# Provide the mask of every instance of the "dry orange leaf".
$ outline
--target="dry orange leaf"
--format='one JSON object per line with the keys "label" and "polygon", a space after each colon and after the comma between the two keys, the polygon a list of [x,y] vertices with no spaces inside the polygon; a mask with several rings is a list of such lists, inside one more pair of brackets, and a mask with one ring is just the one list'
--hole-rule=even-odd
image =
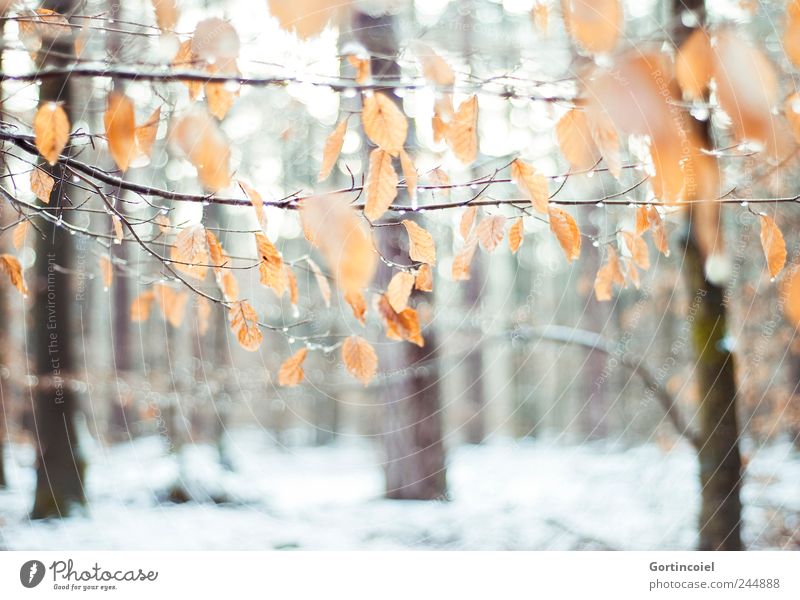
{"label": "dry orange leaf", "polygon": [[361,118],[364,131],[370,140],[386,152],[395,157],[402,150],[407,136],[408,126],[406,117],[391,98],[381,92],[377,92],[364,98]]}
{"label": "dry orange leaf", "polygon": [[239,343],[246,351],[257,351],[263,340],[263,336],[258,325],[258,318],[256,313],[252,306],[246,301],[239,301],[232,304],[229,313],[230,327],[236,334]]}
{"label": "dry orange leaf", "polygon": [[546,178],[533,167],[516,158],[511,165],[511,176],[522,192],[526,194],[535,210],[544,214],[548,213],[547,212],[549,201],[549,192]]}
{"label": "dry orange leaf", "polygon": [[144,124],[136,127],[135,132],[135,150],[134,154],[136,158],[145,157],[150,157],[152,153],[152,149],[157,135],[160,122],[160,117],[161,107],[157,107]]}
{"label": "dry orange leaf", "polygon": [[14,228],[12,236],[12,243],[15,249],[19,250],[24,244],[30,223],[27,219],[19,222]]}
{"label": "dry orange leaf", "polygon": [[648,210],[648,220],[650,228],[652,232],[653,240],[654,244],[659,252],[665,256],[669,256],[669,250],[667,236],[662,219],[656,207],[651,205]]}
{"label": "dry orange leaf", "polygon": [[219,271],[221,266],[227,263],[228,260],[216,235],[211,230],[205,230],[209,254],[210,264],[214,267],[215,271]]}
{"label": "dry orange leaf", "polygon": [[159,284],[154,287],[155,302],[158,304],[165,319],[172,327],[178,328],[182,323],[184,318],[186,306],[188,302],[188,294],[185,292],[179,292],[164,285]]}
{"label": "dry orange leaf", "polygon": [[572,168],[579,171],[584,171],[592,168],[600,159],[600,154],[592,135],[586,112],[578,109],[572,109],[562,116],[556,125],[556,135],[558,144],[562,153],[569,162]]}
{"label": "dry orange leaf", "polygon": [[150,312],[152,303],[155,298],[154,291],[148,290],[138,295],[132,302],[130,312],[130,317],[132,321],[137,322],[145,321],[149,319]]}
{"label": "dry orange leaf", "polygon": [[114,240],[116,244],[120,244],[123,240],[124,236],[122,221],[116,214],[112,214],[111,217],[112,225],[114,233]]}
{"label": "dry orange leaf", "polygon": [[174,245],[171,250],[171,256],[175,269],[191,277],[202,280],[206,277],[207,267],[210,261],[206,231],[202,224],[184,228],[177,236]]}
{"label": "dry orange leaf", "polygon": [[417,192],[417,184],[418,178],[417,171],[411,158],[404,150],[400,150],[400,161],[403,174],[408,195],[412,202],[416,202]]}
{"label": "dry orange leaf", "polygon": [[27,288],[24,279],[21,265],[18,259],[12,255],[8,254],[0,254],[0,268],[8,277],[11,282],[23,296],[27,296]]}
{"label": "dry orange leaf", "polygon": [[638,236],[649,230],[650,224],[648,213],[648,207],[643,205],[636,207],[635,213],[635,234]]}
{"label": "dry orange leaf", "polygon": [[447,129],[447,140],[455,156],[464,164],[471,164],[476,159],[478,150],[477,123],[478,115],[478,103],[477,96],[473,96],[461,103]]}
{"label": "dry orange leaf", "polygon": [[791,0],[787,6],[787,17],[783,39],[783,49],[789,59],[795,67],[800,66],[800,8],[795,0]]}
{"label": "dry orange leaf", "polygon": [[296,307],[299,302],[299,291],[296,277],[292,269],[288,264],[284,264],[284,272],[287,283],[287,286],[289,290],[290,302]]}
{"label": "dry orange leaf", "polygon": [[318,181],[323,181],[329,176],[341,152],[347,128],[347,118],[340,121],[334,130],[326,140],[323,151],[323,156],[320,171],[318,177]]}
{"label": "dry orange leaf", "polygon": [[307,39],[321,33],[328,22],[334,17],[336,12],[343,8],[347,8],[352,0],[344,0],[333,2],[329,0],[269,0],[269,6],[270,14],[278,19],[281,27],[287,31],[294,31],[299,38]]}
{"label": "dry orange leaf", "polygon": [[455,80],[454,72],[448,63],[431,48],[427,45],[417,41],[414,45],[414,52],[421,64],[423,76],[429,83],[439,86],[450,86],[454,84]]}
{"label": "dry orange leaf", "polygon": [[174,29],[179,17],[179,11],[176,5],[176,0],[152,0],[155,12],[157,25],[162,31]]}
{"label": "dry orange leaf", "polygon": [[399,312],[395,311],[386,295],[382,295],[377,298],[377,310],[383,319],[386,327],[386,334],[387,338],[395,340],[403,340],[408,341],[420,347],[424,347],[425,342],[421,334],[419,318],[417,312],[411,308],[406,308]]}
{"label": "dry orange leaf", "polygon": [[581,248],[581,236],[577,225],[573,217],[565,211],[555,207],[550,207],[548,211],[549,217],[550,228],[559,242],[569,262],[576,260],[579,257]]}
{"label": "dry orange leaf", "polygon": [[392,163],[392,157],[390,153],[378,147],[371,152],[368,178],[367,183],[367,194],[364,212],[365,216],[371,221],[375,221],[381,217],[391,205],[397,194],[398,179]]}
{"label": "dry orange leaf", "polygon": [[409,239],[409,254],[411,259],[416,262],[426,263],[430,265],[435,265],[436,261],[436,253],[434,240],[430,233],[425,229],[413,221],[406,219],[401,222],[406,229]]}
{"label": "dry orange leaf", "polygon": [[773,280],[783,268],[786,262],[787,254],[785,241],[781,231],[777,226],[773,218],[767,215],[761,215],[761,222],[760,237],[763,250],[766,257],[770,274]]}
{"label": "dry orange leaf", "polygon": [[218,274],[218,284],[226,301],[231,302],[237,301],[239,297],[239,288],[238,281],[234,275],[230,270],[225,270]]}
{"label": "dry orange leaf", "polygon": [[418,270],[416,275],[414,287],[418,290],[425,292],[433,292],[433,270],[429,264],[423,264]]}
{"label": "dry orange leaf", "polygon": [[344,294],[344,299],[351,307],[354,317],[363,325],[365,325],[365,318],[367,307],[366,301],[362,293],[357,291],[349,291]]}
{"label": "dry orange leaf", "polygon": [[347,57],[348,63],[356,70],[355,83],[362,85],[368,83],[371,78],[371,63],[369,58],[364,58],[354,55],[348,55]]}
{"label": "dry orange leaf", "polygon": [[636,235],[627,231],[623,231],[622,234],[633,261],[641,269],[646,270],[650,268],[649,253],[647,245],[640,235]]}
{"label": "dry orange leaf", "polygon": [[781,286],[781,292],[784,299],[783,306],[784,313],[791,324],[796,328],[800,328],[800,268],[794,267],[786,277]]}
{"label": "dry orange leaf", "polygon": [[713,59],[710,41],[707,32],[701,28],[695,28],[677,52],[675,63],[675,75],[684,97],[690,100],[699,101],[704,100],[713,72]]}
{"label": "dry orange leaf", "polygon": [[110,154],[121,171],[126,171],[136,151],[136,138],[135,113],[133,104],[129,98],[120,92],[111,92],[107,99],[107,107],[104,116],[105,131]]}
{"label": "dry orange leaf", "polygon": [[302,368],[303,363],[306,358],[308,352],[307,348],[302,348],[284,361],[279,370],[278,377],[279,386],[292,387],[299,385],[304,380],[304,372]]}
{"label": "dry orange leaf", "polygon": [[255,233],[256,244],[260,262],[259,266],[260,278],[260,283],[265,286],[271,288],[279,297],[283,295],[286,289],[286,281],[284,273],[284,268],[282,256],[278,250],[263,233]]}
{"label": "dry orange leaf", "polygon": [[513,254],[516,253],[519,249],[523,241],[524,225],[522,217],[519,217],[514,223],[509,230],[508,238],[509,242],[509,246]]}
{"label": "dry orange leaf", "polygon": [[408,305],[408,300],[414,285],[414,276],[407,272],[401,271],[394,275],[387,286],[386,297],[392,308],[398,313],[403,311]]}
{"label": "dry orange leaf", "polygon": [[211,191],[218,191],[228,186],[230,182],[230,148],[215,119],[205,111],[195,105],[175,126],[172,135],[177,144],[197,170],[199,178],[204,187]]}
{"label": "dry orange leaf", "polygon": [[378,359],[373,347],[365,340],[358,336],[349,336],[344,342],[342,348],[342,356],[344,364],[348,372],[366,386],[374,377],[377,371]]}
{"label": "dry orange leaf", "polygon": [[331,299],[331,289],[328,280],[319,267],[311,258],[307,258],[306,260],[314,275],[321,294],[326,307],[330,307]]}
{"label": "dry orange leaf", "polygon": [[594,289],[596,297],[598,301],[606,301],[611,299],[614,284],[624,286],[625,280],[621,268],[618,256],[616,251],[613,247],[609,247],[608,252],[608,261],[598,270],[594,284]]}
{"label": "dry orange leaf", "polygon": [[51,195],[55,182],[55,181],[47,172],[40,168],[35,168],[31,171],[30,180],[31,190],[42,203],[49,204]]}
{"label": "dry orange leaf", "polygon": [[103,283],[105,290],[109,289],[112,283],[113,279],[113,265],[109,257],[104,255],[99,257],[99,266],[101,273]]}
{"label": "dry orange leaf", "polygon": [[240,180],[238,183],[240,187],[252,204],[260,227],[266,234],[267,226],[267,218],[262,197],[256,190],[244,182]]}
{"label": "dry orange leaf", "polygon": [[456,281],[462,281],[469,280],[471,275],[471,264],[478,246],[478,237],[472,234],[466,241],[464,245],[458,253],[454,256],[451,271],[452,278]]}
{"label": "dry orange leaf", "polygon": [[41,104],[34,118],[33,125],[36,146],[39,152],[50,165],[54,165],[69,140],[70,123],[67,114],[61,106],[54,102],[46,102]]}
{"label": "dry orange leaf", "polygon": [[487,217],[480,221],[476,229],[476,235],[482,247],[488,252],[493,252],[504,238],[505,230],[506,217],[499,215]]}
{"label": "dry orange leaf", "polygon": [[207,333],[209,325],[209,321],[211,314],[211,304],[207,298],[198,295],[196,303],[196,313],[198,333],[201,337]]}
{"label": "dry orange leaf", "polygon": [[477,206],[469,206],[461,216],[459,230],[461,237],[465,240],[468,238],[473,226],[478,208]]}
{"label": "dry orange leaf", "polygon": [[621,0],[562,0],[562,12],[566,29],[579,47],[592,54],[612,52],[621,34],[623,25]]}

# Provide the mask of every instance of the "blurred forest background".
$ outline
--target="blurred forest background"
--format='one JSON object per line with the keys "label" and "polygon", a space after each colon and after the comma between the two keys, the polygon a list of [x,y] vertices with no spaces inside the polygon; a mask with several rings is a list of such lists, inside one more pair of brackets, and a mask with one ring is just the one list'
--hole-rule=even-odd
{"label": "blurred forest background", "polygon": [[[561,2],[521,0],[380,0],[343,3],[335,15],[323,1],[181,0],[174,20],[158,21],[171,2],[56,0],[42,4],[2,1],[2,252],[16,256],[26,276],[27,297],[5,283],[1,290],[0,548],[383,548],[556,549],[800,548],[800,345],[787,303],[797,299],[770,274],[761,250],[759,214],[736,202],[722,210],[727,279],[698,284],[682,275],[694,260],[684,213],[664,214],[669,256],[650,251],[651,268],[607,302],[598,302],[593,284],[604,257],[592,243],[620,227],[634,228],[634,202],[653,197],[636,187],[615,205],[598,200],[629,186],[604,170],[564,179],[570,165],[559,152],[553,131],[584,69],[613,60],[576,49],[563,23]],[[405,81],[394,93],[409,122],[408,145],[420,177],[419,214],[438,245],[433,294],[412,294],[426,345],[388,340],[371,308],[363,328],[335,289],[328,307],[296,211],[267,206],[267,234],[294,268],[301,301],[296,305],[260,285],[251,238],[260,225],[251,206],[174,201],[66,174],[54,193],[70,198],[42,208],[28,178],[36,157],[23,148],[40,101],[61,100],[71,119],[71,157],[136,185],[203,195],[196,169],[170,141],[170,115],[188,111],[193,101],[216,108],[230,100],[219,125],[229,143],[234,179],[248,182],[272,201],[314,189],[346,189],[366,175],[371,144],[356,125],[361,104],[357,62],[347,56],[369,57],[373,80]],[[452,281],[451,272],[463,210],[424,211],[426,203],[464,202],[483,193],[485,214],[517,216],[516,208],[492,201],[520,194],[509,180],[484,188],[485,178],[522,154],[548,176],[559,198],[588,200],[571,212],[586,237],[580,260],[569,262],[545,223],[526,219],[521,249],[477,250],[468,281]],[[240,347],[222,309],[208,308],[190,291],[179,289],[144,319],[131,313],[142,293],[175,280],[118,224],[97,196],[102,190],[155,251],[167,252],[172,235],[201,220],[232,256],[240,292],[272,326],[255,354]],[[793,92],[795,68],[784,51],[787,5],[782,2],[633,0],[622,3],[620,47],[670,49],[700,23],[731,26],[762,49],[781,76],[781,99]],[[216,16],[234,25],[241,44],[236,66],[246,76],[276,79],[277,84],[222,83],[191,101],[186,83],[136,74],[163,74],[198,22]],[[479,98],[478,159],[466,166],[436,136],[431,124],[438,95],[420,76],[419,48],[434,48],[455,73],[456,106],[474,92]],[[142,124],[161,106],[152,155],[123,174],[116,168],[102,135],[109,92],[125,92]],[[736,387],[728,389],[720,423],[735,413],[737,430],[720,444],[722,458],[702,454],[720,430],[703,422],[709,379],[733,368]],[[717,137],[725,180],[733,188],[747,177],[756,198],[770,195],[758,181],[765,168],[747,147]],[[346,374],[337,340],[354,333],[370,340],[380,357],[377,375],[367,387]],[[66,402],[55,414],[47,407],[56,386],[47,352],[49,309],[58,312],[56,329],[68,347],[59,349]],[[42,7],[69,17],[71,31],[51,38],[26,35],[24,16]],[[788,278],[800,248],[795,203],[768,206],[786,238]],[[349,114],[341,156],[325,184],[316,184],[326,137]],[[303,345],[309,349],[301,386],[278,386],[280,364]],[[405,239],[385,233],[385,260],[407,263]],[[698,346],[696,323],[724,304],[728,325],[715,321]],[[738,456],[733,476],[720,493],[713,482],[727,460]],[[797,195],[796,163],[789,162],[781,196]],[[704,349],[723,354],[725,367],[706,367]],[[25,78],[37,70],[62,69],[63,77]],[[707,102],[685,108],[709,121]],[[57,310],[46,303],[51,284],[58,288]],[[222,195],[248,199],[234,184]],[[383,264],[376,289],[390,280]]]}

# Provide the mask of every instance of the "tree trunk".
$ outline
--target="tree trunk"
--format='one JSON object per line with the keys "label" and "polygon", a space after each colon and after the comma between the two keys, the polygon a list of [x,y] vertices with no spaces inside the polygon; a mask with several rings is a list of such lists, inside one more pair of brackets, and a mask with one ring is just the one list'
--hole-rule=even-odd
{"label": "tree trunk", "polygon": [[[383,437],[385,448],[386,498],[426,500],[445,498],[447,494],[439,387],[439,372],[434,333],[430,328],[425,331],[426,347],[420,348],[408,342],[389,344],[381,358],[382,370],[391,373],[398,373],[397,377],[387,380],[383,390],[385,416]],[[394,58],[399,50],[391,15],[371,16],[354,10],[353,33],[371,54],[372,75],[375,80],[399,78],[400,70]],[[409,262],[401,228],[391,227],[381,230],[381,252],[389,259],[403,264]],[[416,292],[411,301],[423,299]],[[409,128],[409,140],[413,139],[413,128]],[[432,303],[432,295],[425,295],[425,300]],[[394,97],[391,90],[386,90],[389,96]]]}
{"label": "tree trunk", "polygon": [[[691,334],[696,356],[694,370],[700,393],[700,404],[698,409],[699,429],[699,448],[698,452],[702,495],[699,528],[699,550],[741,550],[741,460],[739,448],[739,429],[736,411],[736,399],[737,393],[733,355],[727,349],[725,339],[727,332],[724,288],[707,280],[704,271],[705,258],[698,248],[693,211],[690,211],[685,247],[684,271],[696,311],[691,322]],[[676,25],[675,42],[678,46],[692,30],[683,25],[682,12],[689,10],[695,14],[701,24],[705,21],[705,5],[703,0],[673,0],[672,16]],[[707,122],[694,122],[705,139],[706,147],[711,147]]]}
{"label": "tree trunk", "polygon": [[[33,296],[31,338],[35,354],[33,362],[38,383],[34,390],[34,419],[37,444],[37,477],[34,504],[30,518],[64,517],[72,513],[75,507],[86,504],[83,483],[85,465],[79,450],[74,421],[78,407],[78,396],[67,380],[77,374],[71,347],[74,299],[69,275],[58,270],[57,266],[69,267],[72,259],[71,236],[62,228],[49,221],[40,220],[39,225],[45,235],[37,238],[35,264],[31,289]],[[40,101],[61,101],[68,113],[74,114],[68,77],[46,79],[40,87]],[[47,168],[57,182],[50,197],[50,206],[68,205],[73,187],[68,183],[70,178],[61,165]],[[72,47],[68,40],[52,43],[52,51],[40,55],[40,66],[65,66]],[[44,6],[67,15],[73,3],[69,0],[52,0]]]}

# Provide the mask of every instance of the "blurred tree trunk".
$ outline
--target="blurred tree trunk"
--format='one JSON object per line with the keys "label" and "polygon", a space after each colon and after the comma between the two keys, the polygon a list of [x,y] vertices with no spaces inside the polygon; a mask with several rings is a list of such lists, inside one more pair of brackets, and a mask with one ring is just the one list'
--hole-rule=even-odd
{"label": "blurred tree trunk", "polygon": [[[724,288],[706,279],[704,268],[705,258],[697,245],[697,211],[690,211],[685,249],[684,271],[691,297],[697,306],[690,330],[696,355],[694,370],[700,393],[700,402],[698,410],[699,430],[699,461],[702,498],[699,527],[699,550],[741,550],[741,460],[739,446],[739,429],[736,411],[736,388],[734,358],[727,348],[725,340],[727,330]],[[672,17],[675,28],[675,43],[679,46],[692,30],[684,25],[683,12],[690,11],[697,15],[697,23],[705,23],[705,0],[673,0]],[[706,147],[712,147],[707,122],[694,121],[706,141]]]}
{"label": "blurred tree trunk", "polygon": [[[383,438],[385,446],[386,497],[394,499],[410,499],[423,500],[445,498],[447,493],[442,432],[437,346],[432,327],[425,331],[426,345],[423,349],[407,342],[391,344],[381,358],[382,370],[391,373],[398,373],[397,379],[387,380],[383,388],[385,416]],[[392,15],[371,16],[354,10],[353,28],[355,36],[371,55],[372,76],[376,80],[398,80],[400,69],[394,58],[399,50]],[[404,248],[404,228],[390,227],[381,231],[381,252],[389,259],[403,264],[409,262],[407,248]],[[414,292],[411,301],[420,301],[423,296]],[[414,139],[413,127],[409,127],[409,139]],[[391,90],[385,90],[389,97],[394,97]],[[432,296],[428,295],[424,300],[432,302]]]}
{"label": "blurred tree trunk", "polygon": [[[37,236],[35,266],[32,270],[31,290],[34,297],[31,315],[31,344],[35,353],[33,363],[38,382],[34,390],[34,419],[37,444],[37,477],[34,504],[31,515],[34,519],[69,515],[76,507],[86,503],[83,485],[85,465],[79,449],[74,420],[78,409],[78,396],[68,381],[77,373],[71,345],[74,300],[70,276],[58,270],[57,266],[69,268],[73,259],[71,237],[66,230],[48,221],[38,220],[44,236]],[[75,115],[68,77],[46,79],[40,87],[40,101],[60,101],[69,114]],[[38,60],[41,67],[62,67],[68,63],[73,47],[67,38],[44,44]],[[46,168],[56,180],[48,205],[56,207],[69,205],[74,188],[68,183],[70,179],[61,165]],[[50,0],[43,5],[62,14],[70,14],[72,0]]]}

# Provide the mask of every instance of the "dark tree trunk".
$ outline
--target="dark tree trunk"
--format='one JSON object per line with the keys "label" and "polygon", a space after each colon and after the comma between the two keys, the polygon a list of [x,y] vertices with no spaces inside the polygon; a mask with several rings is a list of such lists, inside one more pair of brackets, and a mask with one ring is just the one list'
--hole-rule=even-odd
{"label": "dark tree trunk", "polygon": [[[382,370],[398,376],[387,381],[383,389],[385,416],[383,437],[385,448],[386,498],[426,500],[445,498],[447,493],[439,386],[439,373],[435,339],[431,328],[425,331],[426,347],[420,348],[407,342],[389,344],[381,357]],[[354,10],[354,34],[370,53],[373,79],[397,79],[401,71],[394,58],[399,50],[393,26],[393,17],[389,15],[374,17]],[[381,252],[388,258],[403,264],[408,262],[408,252],[400,228],[392,227],[381,231]],[[413,294],[412,303],[422,300],[424,296]],[[425,295],[424,299],[432,303],[432,295]],[[413,139],[413,129],[409,134],[409,140]],[[393,97],[391,89],[385,92]]]}
{"label": "dark tree trunk", "polygon": [[[71,235],[51,222],[39,220],[39,225],[45,235],[36,239],[36,259],[31,286],[34,298],[31,316],[31,339],[35,354],[33,364],[39,381],[34,391],[33,411],[37,446],[37,478],[32,518],[62,517],[71,514],[76,507],[86,503],[83,484],[85,466],[79,450],[74,421],[78,407],[78,397],[68,380],[77,373],[71,348],[74,299],[69,275],[58,270],[57,266],[70,268],[72,259]],[[60,101],[68,113],[75,114],[67,77],[46,79],[40,87],[40,101]],[[59,164],[49,170],[57,182],[50,197],[50,206],[64,206],[70,202],[72,187],[67,183],[70,178]],[[64,66],[71,51],[69,40],[52,44],[52,51],[40,57],[42,66]],[[56,0],[44,3],[46,7],[67,15],[73,3],[69,0]]]}
{"label": "dark tree trunk", "polygon": [[[690,210],[685,249],[684,270],[692,300],[696,309],[691,325],[691,334],[696,356],[694,371],[700,394],[698,413],[699,427],[699,447],[698,452],[702,496],[699,527],[699,550],[741,550],[741,460],[739,446],[739,428],[736,411],[737,391],[733,356],[726,347],[727,319],[723,288],[707,280],[704,271],[705,258],[697,245],[696,225]],[[673,0],[672,16],[675,26],[675,42],[678,46],[692,30],[682,24],[682,12],[689,10],[697,15],[699,24],[705,22],[705,5],[703,0]],[[707,122],[694,122],[705,141],[707,147],[711,147]]]}

